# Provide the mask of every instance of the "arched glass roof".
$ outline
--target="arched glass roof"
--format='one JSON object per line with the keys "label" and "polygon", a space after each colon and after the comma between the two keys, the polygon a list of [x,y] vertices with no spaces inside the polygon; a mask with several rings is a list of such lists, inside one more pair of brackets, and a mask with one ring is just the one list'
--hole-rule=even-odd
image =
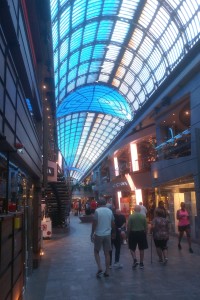
{"label": "arched glass roof", "polygon": [[[55,91],[57,110],[58,141],[60,149],[65,158],[71,172],[71,176],[79,180],[109,146],[111,142],[120,132],[126,123],[130,122],[139,109],[143,106],[197,42],[200,37],[200,0],[81,0],[51,0],[51,10],[53,45],[55,81]],[[109,94],[109,99],[103,102],[104,96]],[[105,92],[106,85],[109,92]]]}

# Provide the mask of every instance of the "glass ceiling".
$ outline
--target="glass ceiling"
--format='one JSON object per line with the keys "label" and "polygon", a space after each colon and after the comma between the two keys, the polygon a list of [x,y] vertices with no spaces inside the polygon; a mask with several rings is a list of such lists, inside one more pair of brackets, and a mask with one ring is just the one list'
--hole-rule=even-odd
{"label": "glass ceiling", "polygon": [[57,113],[58,144],[73,178],[80,180],[104,152],[119,134],[127,123],[132,121],[138,110],[143,106],[200,38],[200,0],[115,0],[51,0],[51,10],[53,45],[55,82],[55,90]]}

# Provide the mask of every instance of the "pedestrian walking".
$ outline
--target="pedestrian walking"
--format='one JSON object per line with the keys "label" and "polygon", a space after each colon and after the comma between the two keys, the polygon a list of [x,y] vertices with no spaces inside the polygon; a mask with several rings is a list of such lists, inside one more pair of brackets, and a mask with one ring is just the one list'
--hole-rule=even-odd
{"label": "pedestrian walking", "polygon": [[114,232],[112,240],[112,249],[110,252],[110,269],[112,266],[112,256],[113,248],[115,248],[115,261],[113,265],[114,268],[121,268],[123,267],[121,263],[120,265],[119,259],[120,261],[120,257],[122,238],[121,233],[124,232],[124,227],[126,227],[126,219],[124,215],[122,214],[120,209],[116,209],[116,211],[114,214],[115,229]]}
{"label": "pedestrian walking", "polygon": [[180,250],[182,249],[181,242],[182,239],[185,231],[186,234],[189,247],[189,252],[192,253],[193,253],[193,250],[191,246],[191,238],[190,225],[189,214],[187,210],[184,202],[181,202],[180,207],[181,207],[178,211],[177,209],[177,214],[176,214],[178,222],[178,229],[179,233],[178,242],[178,249]]}
{"label": "pedestrian walking", "polygon": [[153,234],[153,237],[156,248],[157,253],[159,260],[160,263],[164,263],[165,265],[168,261],[167,248],[167,243],[169,239],[169,221],[166,217],[164,210],[162,208],[158,208],[155,213],[155,216],[152,221],[151,226],[150,232]]}
{"label": "pedestrian walking", "polygon": [[[112,250],[111,243],[111,228],[115,229],[114,218],[113,212],[110,209],[106,207],[106,202],[104,199],[100,199],[98,203],[99,207],[95,210],[92,225],[91,237],[91,241],[94,242],[94,255],[98,268],[98,270],[96,275],[98,278],[104,275],[104,277],[109,277],[110,255],[110,251]],[[99,253],[102,247],[103,247],[104,254],[105,258],[105,272],[103,273],[102,265],[101,264],[101,259]]]}
{"label": "pedestrian walking", "polygon": [[158,205],[155,209],[154,214],[154,218],[156,216],[156,212],[157,210],[161,210],[162,208],[163,212],[163,215],[164,217],[169,219],[169,213],[165,207],[165,205],[163,201],[161,199],[158,203]]}
{"label": "pedestrian walking", "polygon": [[133,261],[133,266],[131,267],[135,268],[138,266],[138,262],[136,256],[136,247],[138,246],[140,254],[140,261],[139,265],[142,270],[144,267],[144,262],[143,264],[144,258],[144,250],[148,248],[147,237],[146,238],[147,230],[147,224],[146,217],[140,213],[141,209],[139,205],[136,205],[133,214],[129,216],[128,223],[127,231],[128,233],[128,244]]}
{"label": "pedestrian walking", "polygon": [[143,205],[143,202],[139,202],[140,208],[141,208],[140,213],[144,215],[146,217],[147,212],[147,208]]}

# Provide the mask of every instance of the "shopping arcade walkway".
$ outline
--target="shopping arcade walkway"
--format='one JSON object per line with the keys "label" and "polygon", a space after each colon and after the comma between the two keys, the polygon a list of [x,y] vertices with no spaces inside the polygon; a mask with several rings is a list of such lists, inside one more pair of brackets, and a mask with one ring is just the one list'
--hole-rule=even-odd
{"label": "shopping arcade walkway", "polygon": [[177,248],[177,239],[173,237],[170,238],[169,245],[169,262],[167,266],[159,265],[153,244],[152,264],[151,261],[150,240],[149,243],[149,249],[145,251],[144,269],[132,270],[132,260],[127,246],[122,244],[121,255],[121,262],[123,265],[123,269],[112,269],[109,278],[105,278],[97,279],[95,276],[97,269],[93,254],[93,245],[90,241],[91,223],[81,223],[78,217],[71,216],[71,223],[70,228],[67,232],[63,230],[58,230],[53,235],[51,240],[44,240],[44,248],[45,254],[38,269],[34,270],[32,275],[28,280],[24,300],[109,300],[114,300],[161,299],[163,300],[171,298],[184,300],[189,299],[199,299],[200,289],[199,271],[200,269],[200,251],[198,245],[193,245],[194,254],[189,254],[187,245],[184,241],[181,252]]}

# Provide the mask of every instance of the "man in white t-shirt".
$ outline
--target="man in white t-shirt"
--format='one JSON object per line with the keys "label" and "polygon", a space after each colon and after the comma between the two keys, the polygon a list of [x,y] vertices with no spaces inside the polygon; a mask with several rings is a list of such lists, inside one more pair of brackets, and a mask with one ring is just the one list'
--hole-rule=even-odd
{"label": "man in white t-shirt", "polygon": [[[109,276],[110,254],[111,249],[112,251],[111,242],[111,231],[113,227],[114,229],[114,216],[112,212],[109,208],[106,207],[106,202],[104,199],[100,199],[98,203],[98,207],[95,211],[92,224],[91,241],[94,242],[94,254],[95,258],[98,268],[97,277],[102,277],[100,276],[104,274],[104,278]],[[103,252],[104,250],[106,268],[104,273],[103,272],[102,270],[101,261],[99,253],[102,247],[103,247]]]}
{"label": "man in white t-shirt", "polygon": [[139,202],[139,205],[141,209],[140,212],[140,214],[144,215],[146,218],[147,211],[146,207],[142,205],[144,204],[141,202]]}

